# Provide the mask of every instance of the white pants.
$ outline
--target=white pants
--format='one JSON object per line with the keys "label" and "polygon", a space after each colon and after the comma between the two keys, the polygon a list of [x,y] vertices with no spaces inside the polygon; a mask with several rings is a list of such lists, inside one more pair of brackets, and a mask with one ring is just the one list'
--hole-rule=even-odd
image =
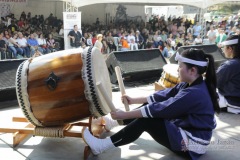
{"label": "white pants", "polygon": [[138,50],[138,46],[137,43],[129,43],[130,49],[131,50]]}
{"label": "white pants", "polygon": [[227,107],[227,111],[231,113],[240,114],[240,106],[236,106],[229,104],[223,95],[222,95],[218,92],[217,92],[219,96],[219,104],[220,108],[224,108]]}
{"label": "white pants", "polygon": [[217,91],[219,98],[219,104],[220,108],[224,108],[227,107],[227,102],[224,96],[222,95],[218,92]]}

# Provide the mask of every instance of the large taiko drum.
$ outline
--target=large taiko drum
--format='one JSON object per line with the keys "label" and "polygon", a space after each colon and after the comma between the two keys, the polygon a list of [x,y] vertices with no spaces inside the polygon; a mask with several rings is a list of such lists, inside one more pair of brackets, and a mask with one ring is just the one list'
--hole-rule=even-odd
{"label": "large taiko drum", "polygon": [[178,65],[176,64],[167,64],[163,66],[163,71],[161,76],[159,80],[159,82],[163,87],[168,88],[173,87],[180,82],[180,80],[178,74]]}
{"label": "large taiko drum", "polygon": [[45,127],[48,126],[56,126],[78,121],[91,116],[98,117],[103,116],[109,113],[110,109],[105,99],[96,87],[96,82],[101,82],[111,100],[112,96],[112,93],[110,80],[106,64],[103,56],[98,49],[94,47],[93,49],[91,48],[83,50],[79,49],[66,50],[57,52],[34,58],[31,62],[29,60],[25,61],[19,66],[16,77],[16,91],[19,104],[25,116],[33,125]]}

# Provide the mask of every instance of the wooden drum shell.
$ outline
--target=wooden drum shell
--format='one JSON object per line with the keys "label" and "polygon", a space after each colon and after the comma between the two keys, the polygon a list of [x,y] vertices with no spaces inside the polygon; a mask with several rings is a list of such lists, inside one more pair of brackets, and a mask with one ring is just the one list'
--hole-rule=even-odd
{"label": "wooden drum shell", "polygon": [[[89,110],[89,103],[85,97],[84,90],[84,83],[82,79],[82,71],[83,63],[81,57],[81,53],[72,53],[64,54],[61,52],[57,53],[54,53],[38,57],[32,60],[28,67],[27,88],[29,99],[31,109],[34,116],[43,126],[49,126],[62,125],[66,123],[75,122],[90,116],[91,114]],[[55,90],[49,90],[46,84],[46,80],[52,72],[60,78],[60,79]]]}
{"label": "wooden drum shell", "polygon": [[159,82],[163,87],[168,88],[174,87],[176,84],[180,83],[180,81],[177,71],[178,65],[174,64],[167,64],[163,67],[163,71],[161,76],[159,80]]}

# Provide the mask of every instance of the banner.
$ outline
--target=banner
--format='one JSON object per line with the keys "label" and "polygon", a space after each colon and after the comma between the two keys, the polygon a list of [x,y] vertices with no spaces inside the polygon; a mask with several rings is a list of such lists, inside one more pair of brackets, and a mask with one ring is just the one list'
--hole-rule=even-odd
{"label": "banner", "polygon": [[11,8],[10,4],[0,3],[0,15],[1,17],[5,17],[11,13]]}
{"label": "banner", "polygon": [[74,25],[77,25],[80,33],[82,34],[81,27],[81,12],[63,12],[63,16],[64,30],[64,47],[65,49],[69,49],[73,47],[70,46],[70,40],[68,36],[68,33],[72,30],[74,29]]}
{"label": "banner", "polygon": [[28,2],[28,0],[0,0],[0,3],[15,4],[27,4]]}

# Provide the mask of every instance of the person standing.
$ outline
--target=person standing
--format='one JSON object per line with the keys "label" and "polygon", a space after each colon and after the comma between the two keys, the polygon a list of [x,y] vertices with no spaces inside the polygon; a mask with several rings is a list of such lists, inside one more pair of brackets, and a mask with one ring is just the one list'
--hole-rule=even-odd
{"label": "person standing", "polygon": [[73,30],[69,32],[68,36],[70,39],[70,45],[73,47],[77,48],[81,46],[81,43],[82,35],[78,30],[78,26],[76,25],[74,25],[74,29]]}
{"label": "person standing", "polygon": [[198,23],[197,21],[195,26],[193,26],[193,38],[196,38],[199,34],[200,36],[200,33],[202,29],[202,28],[199,22]]}
{"label": "person standing", "polygon": [[209,40],[210,45],[211,44],[215,44],[216,37],[216,33],[214,29],[214,26],[210,26],[210,30],[207,32],[207,36]]}
{"label": "person standing", "polygon": [[216,39],[216,41],[215,41],[218,47],[220,48],[225,47],[222,45],[222,41],[223,42],[227,39],[227,35],[225,33],[224,29],[222,28],[219,29],[219,34]]}

